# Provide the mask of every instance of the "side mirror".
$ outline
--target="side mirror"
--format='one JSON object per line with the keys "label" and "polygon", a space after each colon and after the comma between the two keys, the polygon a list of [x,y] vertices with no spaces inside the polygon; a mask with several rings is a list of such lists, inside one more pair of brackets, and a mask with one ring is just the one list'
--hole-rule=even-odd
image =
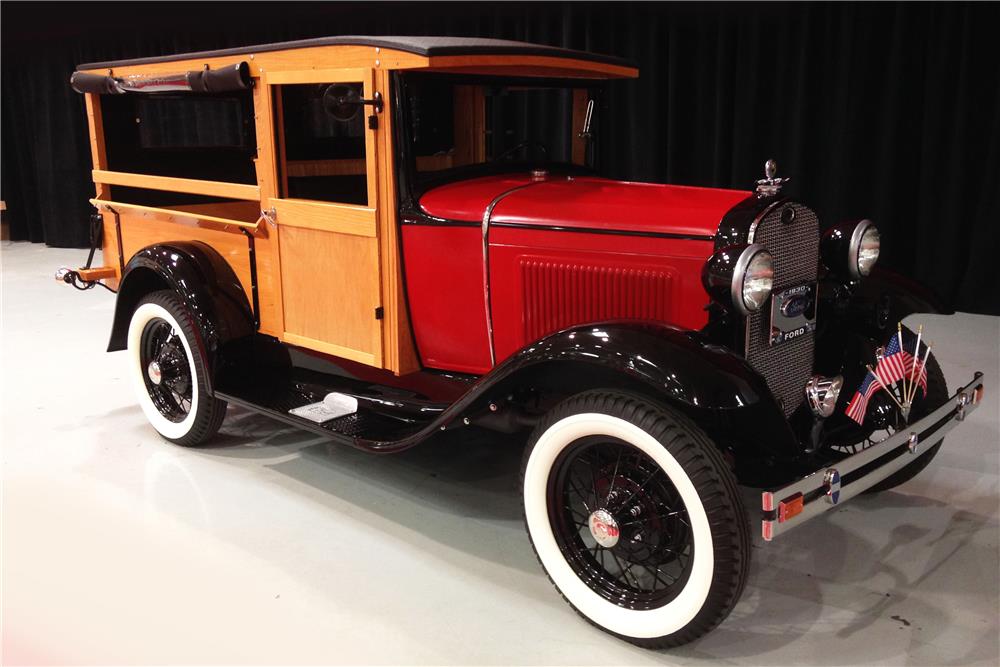
{"label": "side mirror", "polygon": [[373,100],[363,99],[357,88],[350,84],[330,84],[323,93],[322,102],[324,110],[337,120],[343,122],[348,122],[355,118],[363,105],[369,104],[374,106],[376,112],[381,112],[383,106],[381,94],[376,92]]}

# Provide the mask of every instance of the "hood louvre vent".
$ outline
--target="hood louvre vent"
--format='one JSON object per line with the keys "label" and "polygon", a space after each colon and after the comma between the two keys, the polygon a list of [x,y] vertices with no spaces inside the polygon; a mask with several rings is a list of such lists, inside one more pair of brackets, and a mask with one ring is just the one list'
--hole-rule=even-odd
{"label": "hood louvre vent", "polygon": [[536,340],[548,334],[577,324],[620,319],[672,322],[672,291],[675,284],[671,273],[660,268],[640,269],[606,265],[569,263],[526,257],[520,261],[524,308],[523,334],[525,342]]}

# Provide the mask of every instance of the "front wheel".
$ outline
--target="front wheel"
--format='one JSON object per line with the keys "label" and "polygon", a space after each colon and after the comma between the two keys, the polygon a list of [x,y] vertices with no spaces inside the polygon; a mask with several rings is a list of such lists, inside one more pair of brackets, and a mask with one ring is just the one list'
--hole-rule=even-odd
{"label": "front wheel", "polygon": [[750,537],[748,521],[734,479],[718,450],[699,427],[683,416],[633,395],[609,391],[593,391],[574,396],[555,407],[534,430],[521,467],[525,522],[534,550],[553,584],[580,614],[597,626],[632,643],[650,648],[677,646],[701,637],[722,622],[738,601],[746,581],[750,559]]}
{"label": "front wheel", "polygon": [[178,296],[170,291],[158,291],[144,297],[133,312],[128,332],[128,351],[134,387],[139,404],[152,426],[167,440],[186,447],[201,444],[217,432],[224,418],[228,404],[208,394],[207,365],[199,346],[193,319]]}

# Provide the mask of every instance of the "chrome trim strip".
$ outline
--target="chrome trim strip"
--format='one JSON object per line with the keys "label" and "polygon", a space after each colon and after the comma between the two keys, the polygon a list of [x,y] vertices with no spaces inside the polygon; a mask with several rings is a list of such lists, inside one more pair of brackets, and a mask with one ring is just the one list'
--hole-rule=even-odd
{"label": "chrome trim strip", "polygon": [[779,199],[766,207],[755,217],[750,226],[748,231],[747,240],[747,244],[753,244],[756,231],[763,218],[769,214],[773,210],[777,207],[790,201],[786,199]]}
{"label": "chrome trim strip", "polygon": [[532,231],[548,231],[603,235],[628,236],[681,240],[704,241],[712,241],[716,238],[712,235],[679,234],[660,232],[651,232],[636,230],[579,228],[556,225],[548,225],[511,222],[494,222],[491,226],[499,228],[522,229]]}
{"label": "chrome trim strip", "polygon": [[494,332],[491,308],[490,272],[489,255],[489,232],[491,217],[496,206],[508,196],[516,192],[535,185],[546,182],[546,178],[520,185],[505,191],[494,198],[485,209],[482,221],[483,257],[483,277],[488,343],[491,363],[491,367],[496,365],[496,359],[494,341]]}
{"label": "chrome trim strip", "polygon": [[746,316],[757,310],[751,311],[746,305],[743,298],[743,290],[748,267],[753,258],[762,252],[771,256],[766,247],[761,244],[748,245],[739,256],[733,271],[733,275],[730,287],[730,297],[733,305],[741,315]]}
{"label": "chrome trim strip", "polygon": [[863,237],[869,228],[875,225],[870,219],[863,219],[856,225],[849,242],[848,255],[848,271],[853,279],[860,280],[866,277],[859,272],[859,259],[860,245]]}
{"label": "chrome trim strip", "polygon": [[[756,231],[759,225],[766,216],[773,210],[780,205],[789,203],[788,198],[781,198],[768,205],[760,212],[755,217],[751,223],[747,235],[747,243],[753,245]],[[745,319],[744,324],[744,358],[749,357],[750,332],[750,328]],[[750,314],[745,314],[744,318],[748,318]]]}
{"label": "chrome trim strip", "polygon": [[[926,417],[879,443],[781,488],[762,492],[762,534],[765,541],[770,541],[775,537],[863,492],[913,461],[912,455],[919,455],[937,443],[967,415],[979,406],[973,399],[975,392],[983,386],[982,373],[977,371],[973,380],[959,390],[944,404]],[[841,485],[838,498],[835,502],[829,499],[830,485],[825,481],[830,470],[837,472],[841,478],[894,452],[901,447],[905,450],[895,458],[858,479]],[[802,511],[794,517],[781,521],[771,515],[783,501],[798,494],[806,498]],[[920,448],[910,447],[916,434]]]}

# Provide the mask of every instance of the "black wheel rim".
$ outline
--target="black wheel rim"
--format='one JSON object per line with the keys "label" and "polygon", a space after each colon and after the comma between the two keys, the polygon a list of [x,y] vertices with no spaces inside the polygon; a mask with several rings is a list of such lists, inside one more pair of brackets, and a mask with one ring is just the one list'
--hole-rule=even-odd
{"label": "black wheel rim", "polygon": [[[556,541],[565,559],[580,579],[594,591],[615,605],[636,610],[648,610],[664,606],[677,596],[687,582],[694,556],[694,544],[687,510],[676,488],[659,465],[638,448],[615,438],[593,436],[575,441],[559,455],[550,473],[547,492],[549,518]],[[618,533],[615,545],[602,546],[591,527],[595,513],[600,517],[611,517]],[[599,528],[598,533],[607,542],[607,535]]]}
{"label": "black wheel rim", "polygon": [[[168,321],[155,317],[144,326],[140,342],[140,368],[147,392],[152,402],[162,416],[175,423],[182,422],[189,414],[192,406],[193,386],[189,363],[186,352],[179,334]],[[159,382],[155,381],[153,377],[159,377]]]}

